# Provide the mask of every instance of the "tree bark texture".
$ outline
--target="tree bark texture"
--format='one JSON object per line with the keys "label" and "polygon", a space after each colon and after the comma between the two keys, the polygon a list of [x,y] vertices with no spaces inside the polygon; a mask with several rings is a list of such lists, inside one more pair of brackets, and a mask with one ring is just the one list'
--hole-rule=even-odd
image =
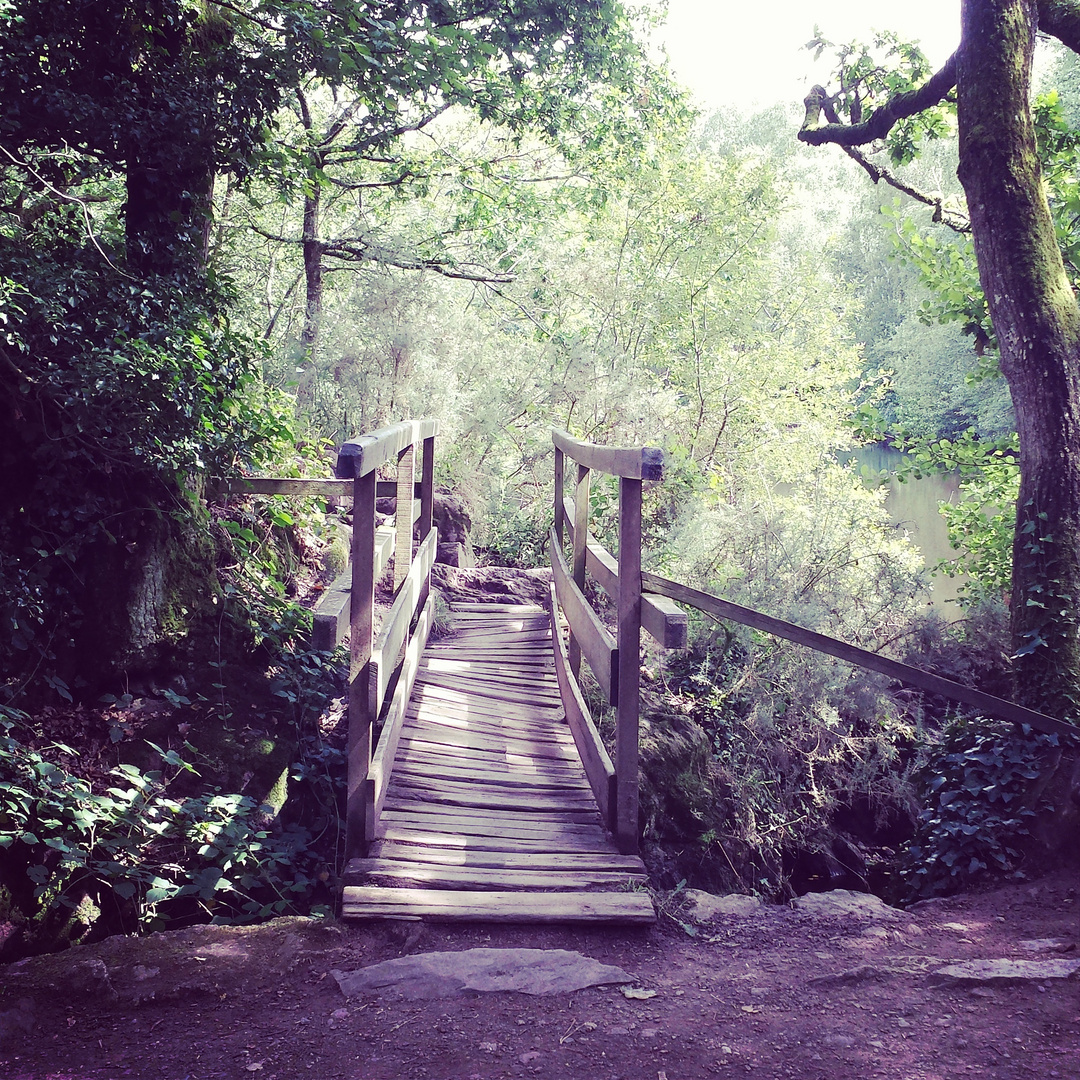
{"label": "tree bark texture", "polygon": [[1021,482],[1013,554],[1012,621],[1015,697],[1021,703],[1060,717],[1075,717],[1080,696],[1080,641],[1078,637],[1080,588],[1080,311],[1067,279],[1042,183],[1028,93],[1037,17],[1034,0],[965,0],[962,10],[962,41],[957,64],[960,177],[966,192],[980,276],[1001,351],[1001,367],[1012,394],[1019,433]]}

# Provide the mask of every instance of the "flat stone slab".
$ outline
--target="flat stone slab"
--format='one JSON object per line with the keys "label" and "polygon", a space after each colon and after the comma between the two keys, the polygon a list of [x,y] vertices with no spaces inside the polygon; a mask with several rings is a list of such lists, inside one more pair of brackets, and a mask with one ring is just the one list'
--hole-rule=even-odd
{"label": "flat stone slab", "polygon": [[501,949],[473,948],[465,951],[424,953],[383,962],[350,972],[331,971],[344,995],[349,998],[366,994],[383,994],[411,1000],[422,1000],[459,996],[471,993],[513,992],[537,995],[567,993],[593,986],[629,984],[635,979],[618,967],[606,965],[573,951],[519,948]]}
{"label": "flat stone slab", "polygon": [[893,921],[899,919],[901,912],[887,905],[874,895],[847,890],[838,889],[827,892],[806,894],[792,901],[792,906],[798,911],[819,917],[830,918],[860,919],[868,921]]}
{"label": "flat stone slab", "polygon": [[1080,973],[1080,960],[1022,960],[998,959],[994,960],[974,960],[955,963],[936,970],[933,976],[933,980],[940,983],[982,985],[1070,978]]}
{"label": "flat stone slab", "polygon": [[684,894],[687,899],[686,916],[697,922],[705,922],[723,916],[750,917],[761,913],[763,906],[762,901],[755,897],[743,894],[734,894],[716,895],[699,889],[687,889]]}

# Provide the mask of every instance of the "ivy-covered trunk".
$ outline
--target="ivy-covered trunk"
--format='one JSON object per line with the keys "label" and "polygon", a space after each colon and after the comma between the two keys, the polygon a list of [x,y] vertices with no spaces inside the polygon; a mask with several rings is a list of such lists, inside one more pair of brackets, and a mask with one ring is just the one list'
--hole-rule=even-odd
{"label": "ivy-covered trunk", "polygon": [[1019,434],[1021,480],[1014,548],[1012,607],[1015,696],[1021,703],[1060,717],[1076,716],[1080,694],[1080,644],[1077,607],[1080,597],[1080,313],[1064,268],[1041,179],[1028,93],[1036,24],[1036,7],[1030,0],[965,0],[962,12],[962,45],[958,54],[957,77],[961,178],[966,192],[981,280],[1000,347],[1001,367],[1012,394]]}

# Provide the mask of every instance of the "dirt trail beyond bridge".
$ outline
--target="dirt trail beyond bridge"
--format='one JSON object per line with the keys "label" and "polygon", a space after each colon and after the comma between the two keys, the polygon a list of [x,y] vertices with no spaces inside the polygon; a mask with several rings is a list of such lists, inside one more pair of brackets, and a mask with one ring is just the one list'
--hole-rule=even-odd
{"label": "dirt trail beyond bridge", "polygon": [[[1075,873],[874,916],[831,916],[774,906],[696,924],[673,906],[654,928],[443,926],[409,921],[347,925],[290,919],[252,928],[201,927],[142,939],[115,939],[0,969],[0,1076],[5,1080],[289,1080],[310,1075],[335,1080],[492,1080],[515,1077],[668,1080],[749,1076],[811,1080],[941,1080],[972,1077],[1012,1080],[1080,1077],[1080,979],[1044,977],[1005,982],[935,976],[948,962],[979,959],[1037,961],[1041,972],[1076,967],[1078,907]],[[444,950],[522,946],[574,950],[633,975],[633,984],[538,996],[498,992],[427,1000],[343,996],[332,970],[348,971],[399,956]]]}

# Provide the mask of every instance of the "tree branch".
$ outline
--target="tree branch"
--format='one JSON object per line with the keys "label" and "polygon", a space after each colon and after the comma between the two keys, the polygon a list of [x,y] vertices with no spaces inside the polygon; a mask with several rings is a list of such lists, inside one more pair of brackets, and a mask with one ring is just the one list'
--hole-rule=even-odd
{"label": "tree branch", "polygon": [[1080,53],[1080,5],[1074,0],[1037,0],[1038,29],[1055,37],[1074,52]]}
{"label": "tree branch", "polygon": [[[857,146],[884,139],[899,120],[912,116],[941,102],[956,85],[957,58],[955,52],[942,68],[919,89],[898,94],[872,113],[866,122],[851,125],[842,123],[826,90],[816,84],[804,100],[805,117],[798,135],[799,140],[815,146],[832,143],[845,147]],[[827,124],[819,124],[822,110],[826,115]]]}
{"label": "tree branch", "polygon": [[857,148],[849,146],[842,146],[843,151],[865,170],[875,184],[882,180],[895,189],[934,209],[933,220],[959,233],[970,233],[970,222],[967,217],[945,208],[942,196],[931,196],[912,187],[884,168],[872,162]]}
{"label": "tree branch", "polygon": [[429,270],[448,278],[477,282],[490,285],[511,283],[515,280],[513,276],[484,270],[470,271],[439,260],[395,252],[382,246],[360,240],[349,242],[337,242],[326,245],[323,252],[326,257],[336,258],[345,262],[369,262],[409,270]]}

